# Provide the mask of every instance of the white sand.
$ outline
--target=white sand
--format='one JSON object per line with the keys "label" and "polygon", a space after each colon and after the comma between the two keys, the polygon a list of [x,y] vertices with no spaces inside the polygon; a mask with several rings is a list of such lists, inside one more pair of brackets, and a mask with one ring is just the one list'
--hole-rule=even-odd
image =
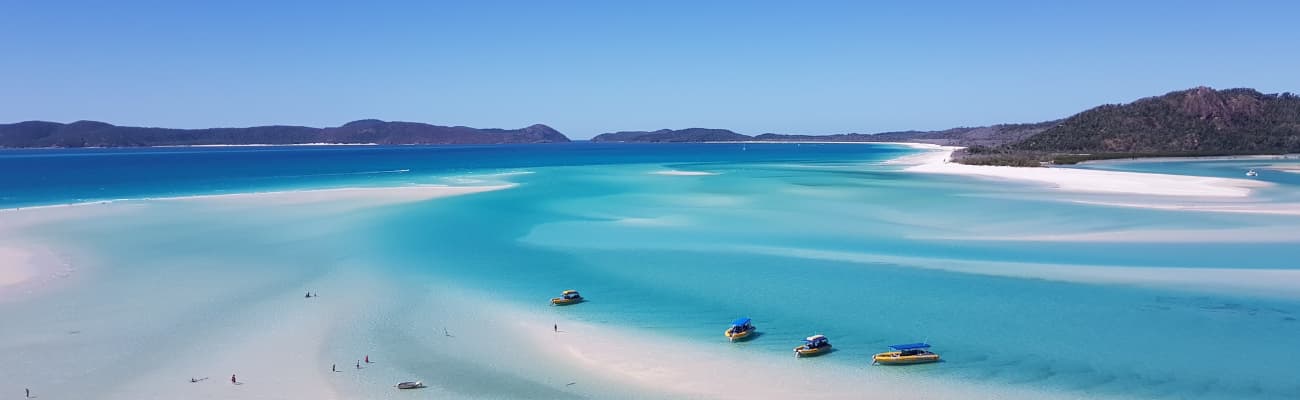
{"label": "white sand", "polygon": [[9,239],[0,234],[0,303],[22,298],[47,288],[49,284],[71,277],[75,270],[67,260],[47,247]]}
{"label": "white sand", "polygon": [[1009,241],[1032,242],[1097,242],[1120,243],[1300,243],[1300,229],[1289,226],[1204,229],[1123,229],[1076,233],[1063,233],[1016,235],[1004,235],[973,233],[968,233],[963,236],[907,236],[911,239],[969,241]]}
{"label": "white sand", "polygon": [[1209,198],[1243,198],[1249,196],[1252,190],[1270,186],[1271,184],[1254,180],[1095,170],[1071,168],[1044,168],[965,165],[949,162],[952,152],[961,147],[927,145],[912,145],[918,148],[927,148],[931,151],[917,155],[905,157],[902,163],[914,164],[904,170],[911,172],[958,175],[1030,182],[1049,186],[1058,190],[1074,192],[1123,194]]}
{"label": "white sand", "polygon": [[[897,373],[897,369],[867,365],[851,366],[770,354],[746,349],[743,345],[728,343],[721,334],[726,322],[720,322],[717,337],[688,341],[654,336],[650,333],[603,327],[560,318],[561,333],[552,333],[550,321],[524,311],[497,311],[514,317],[521,328],[510,330],[540,349],[557,365],[565,365],[577,372],[576,376],[589,376],[620,383],[637,389],[636,393],[659,393],[682,398],[735,399],[798,399],[897,398],[920,399],[994,399],[1017,398],[1052,399],[1066,396],[1021,387],[991,386]],[[849,352],[869,354],[873,349],[842,349],[843,357]]]}
{"label": "white sand", "polygon": [[1173,211],[1183,211],[1254,214],[1279,215],[1300,215],[1300,203],[1276,203],[1266,202],[1242,204],[1231,204],[1199,203],[1193,202],[1175,203],[1130,202],[1116,201],[1075,200],[1076,203],[1115,207],[1143,208]]}
{"label": "white sand", "polygon": [[7,218],[17,221],[31,220],[48,221],[54,218],[72,218],[85,217],[84,213],[36,213],[46,210],[114,205],[113,209],[121,211],[120,204],[154,201],[200,201],[226,205],[299,205],[332,202],[339,203],[350,203],[360,206],[371,206],[428,200],[443,197],[507,189],[518,185],[511,183],[504,184],[473,186],[419,185],[384,187],[361,187],[280,191],[201,195],[110,200],[0,209],[0,218]]}
{"label": "white sand", "polygon": [[660,171],[656,171],[651,173],[657,175],[676,176],[700,176],[717,175],[717,173],[698,171],[667,170]]}
{"label": "white sand", "polygon": [[[352,361],[365,355],[365,346],[349,346],[343,353],[329,347],[339,342],[333,333],[350,328],[375,309],[372,303],[388,290],[373,284],[374,275],[385,270],[368,266],[353,266],[307,286],[324,294],[323,298],[306,300],[296,288],[265,297],[246,290],[261,283],[250,283],[237,292],[218,294],[196,292],[177,301],[197,306],[195,313],[210,312],[213,303],[233,307],[224,319],[213,320],[203,331],[184,330],[185,346],[129,355],[122,371],[93,373],[79,370],[67,372],[67,377],[85,373],[94,382],[73,382],[68,385],[55,385],[63,372],[37,369],[10,380],[0,373],[0,385],[33,385],[34,394],[55,399],[67,393],[106,399],[168,398],[205,399],[227,399],[358,398],[338,394],[340,389],[356,386]],[[239,207],[285,206],[286,211],[302,204],[339,204],[355,207],[415,201],[508,188],[514,185],[464,187],[430,186],[331,189],[135,200],[15,209],[0,213],[0,301],[12,299],[56,312],[68,312],[57,303],[82,294],[47,284],[44,276],[58,277],[65,265],[29,234],[51,224],[74,224],[82,220],[102,217],[132,218],[134,213],[149,213],[184,202],[202,206],[202,210],[240,216]],[[0,334],[8,348],[34,348],[51,343],[76,343],[80,340],[103,340],[114,335],[90,326],[85,333],[73,336],[62,330],[46,331],[34,324],[13,335]],[[148,320],[160,329],[170,330],[168,318],[179,318],[178,326],[194,325],[187,313],[173,314],[168,307],[159,307],[160,313],[152,316],[130,315],[128,319]],[[97,348],[94,360],[74,367],[105,368],[100,362],[113,359],[113,342],[88,342]],[[125,313],[137,312],[134,302],[152,298],[144,294],[138,298],[114,298],[106,300]],[[306,216],[336,215],[337,207],[312,207]],[[65,291],[50,294],[52,302],[27,296],[34,290],[56,290]],[[203,268],[188,278],[207,279],[221,271]],[[397,395],[387,378],[376,390]],[[69,345],[59,349],[65,359],[77,350]],[[20,361],[36,368],[42,366],[41,360],[27,359]],[[344,373],[329,373],[329,364],[336,362]],[[239,374],[241,386],[229,383],[231,373]],[[23,290],[14,297],[5,292],[12,288]],[[209,378],[195,384],[188,381],[189,377]],[[229,300],[210,296],[237,295]],[[161,279],[164,285],[176,276]],[[94,285],[89,278],[80,283]],[[9,371],[24,367],[11,365]]]}
{"label": "white sand", "polygon": [[420,185],[394,187],[348,188],[207,195],[88,202],[5,209],[0,209],[0,300],[17,298],[18,292],[32,293],[47,281],[68,277],[75,269],[71,265],[49,249],[20,241],[26,228],[60,221],[109,216],[122,217],[131,213],[146,210],[150,202],[167,201],[182,201],[205,202],[219,209],[316,204],[332,204],[330,211],[343,212],[359,208],[418,201],[511,188],[516,184],[500,184],[488,186],[454,186]]}
{"label": "white sand", "polygon": [[250,203],[261,206],[268,205],[297,205],[327,202],[349,202],[370,206],[420,201],[443,197],[507,189],[515,186],[515,184],[503,184],[486,186],[453,186],[425,185],[321,189],[293,191],[260,192],[214,195],[207,195],[161,198],[154,200],[191,200],[213,202],[229,205],[243,203]]}
{"label": "white sand", "polygon": [[[367,349],[355,349],[357,354],[333,354],[328,345],[333,335],[345,325],[358,323],[359,316],[373,309],[377,297],[372,295],[387,291],[360,267],[331,274],[308,285],[323,296],[306,300],[297,290],[274,295],[238,311],[238,325],[222,325],[200,337],[195,337],[187,348],[169,355],[166,362],[147,371],[133,372],[129,381],[112,389],[108,398],[119,399],[155,398],[214,399],[348,399],[336,389],[364,371],[353,368],[354,360],[363,357]],[[231,374],[236,374],[240,385],[230,383]],[[330,372],[330,364],[337,364],[339,372]],[[191,377],[198,379],[209,378],[196,383],[188,382]]]}
{"label": "white sand", "polygon": [[1263,168],[1263,170],[1270,171],[1277,171],[1291,173],[1300,173],[1300,164],[1275,164]]}
{"label": "white sand", "polygon": [[849,252],[768,246],[738,246],[734,250],[745,253],[872,264],[886,264],[973,274],[1092,284],[1119,284],[1171,288],[1233,294],[1245,293],[1287,298],[1300,298],[1300,270],[1277,269],[1197,268],[1101,266],[975,261],[952,259],[893,256]]}
{"label": "white sand", "polygon": [[[720,321],[716,336],[686,340],[660,336],[651,331],[608,327],[574,320],[565,316],[581,312],[582,304],[563,308],[545,306],[542,298],[536,306],[512,306],[489,301],[491,294],[452,289],[436,290],[430,307],[452,308],[451,323],[460,338],[471,336],[500,350],[476,356],[477,361],[512,369],[532,381],[546,383],[556,389],[592,398],[778,399],[782,398],[823,399],[869,398],[950,399],[1064,398],[1069,395],[1036,391],[1032,388],[981,384],[909,374],[896,368],[831,363],[824,359],[800,359],[746,348],[745,344],[729,344],[721,335],[727,321]],[[874,349],[843,349],[827,358],[857,356],[873,353]],[[783,338],[768,337],[755,340],[779,340]],[[553,332],[552,323],[557,324],[560,332]],[[536,370],[532,363],[547,366]],[[760,332],[764,329],[761,321],[757,323]],[[793,338],[790,347],[798,344]]]}
{"label": "white sand", "polygon": [[39,269],[38,265],[30,249],[8,245],[0,246],[0,290],[4,290],[5,287],[19,284],[27,281],[34,277]]}

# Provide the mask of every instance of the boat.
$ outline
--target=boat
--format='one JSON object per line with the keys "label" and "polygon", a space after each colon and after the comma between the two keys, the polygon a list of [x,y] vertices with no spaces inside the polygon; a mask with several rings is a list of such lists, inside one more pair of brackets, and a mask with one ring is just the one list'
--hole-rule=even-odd
{"label": "boat", "polygon": [[1258,172],[1254,169],[1249,169],[1247,173],[1246,172],[1246,176],[1250,177],[1254,177],[1258,176]]}
{"label": "boat", "polygon": [[804,343],[793,350],[796,357],[806,357],[817,356],[829,353],[832,349],[831,344],[825,336],[820,334],[805,338]]}
{"label": "boat", "polygon": [[875,354],[873,357],[873,363],[887,365],[906,365],[936,362],[940,361],[940,356],[928,350],[931,346],[926,343],[908,343],[888,346],[893,351]]}
{"label": "boat", "polygon": [[414,389],[423,388],[426,386],[420,381],[409,381],[407,382],[402,382],[397,385],[397,388],[402,389]]}
{"label": "boat", "polygon": [[724,336],[733,342],[750,338],[756,328],[752,324],[751,319],[747,317],[743,317],[735,320],[728,329],[724,332]]}
{"label": "boat", "polygon": [[553,305],[567,305],[576,304],[583,301],[585,299],[575,290],[564,290],[560,297],[552,298],[550,303]]}

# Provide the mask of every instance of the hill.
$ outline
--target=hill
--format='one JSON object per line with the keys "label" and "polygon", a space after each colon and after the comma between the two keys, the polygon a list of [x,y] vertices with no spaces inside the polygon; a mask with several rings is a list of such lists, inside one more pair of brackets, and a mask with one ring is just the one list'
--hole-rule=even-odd
{"label": "hill", "polygon": [[624,131],[600,134],[589,140],[593,142],[641,142],[654,143],[677,142],[710,142],[743,141],[754,140],[750,136],[736,133],[725,129],[689,128],[678,130],[663,129],[655,131]]}
{"label": "hill", "polygon": [[1060,122],[1060,120],[1029,124],[1004,124],[980,127],[967,127],[955,128],[939,131],[907,131],[866,134],[855,133],[822,135],[803,135],[766,133],[755,136],[750,136],[723,129],[694,128],[678,130],[663,129],[656,131],[628,131],[605,133],[592,138],[592,142],[641,142],[652,143],[675,142],[725,142],[730,141],[813,142],[911,142],[966,146],[987,145],[1000,145],[1019,140],[1044,131]]}
{"label": "hill", "polygon": [[1277,152],[1300,151],[1300,98],[1292,94],[1263,94],[1251,89],[1231,89],[1219,91],[1204,86],[1144,99],[1121,105],[1103,105],[1069,117],[1053,128],[1008,146],[1014,150],[1081,153],[1230,152]]}
{"label": "hill", "polygon": [[569,142],[568,138],[561,133],[545,125],[538,124],[519,129],[483,129],[459,126],[442,126],[409,122],[389,122],[377,120],[358,120],[338,127],[318,128],[295,126],[264,126],[240,128],[177,129],[117,126],[97,121],[79,121],[67,124],[41,121],[31,121],[0,125],[0,147],[16,148],[35,147],[131,147],[196,145],[295,144],[322,143],[343,144],[356,143],[395,144],[489,144]]}
{"label": "hill", "polygon": [[1290,93],[1264,94],[1252,89],[1215,90],[1205,86],[1141,99],[1130,103],[1104,105],[1081,112],[1040,133],[1007,143],[973,146],[954,155],[955,161],[971,164],[1031,166],[1047,162],[1067,164],[1090,160],[1122,158],[1300,153],[1300,97]]}
{"label": "hill", "polygon": [[977,127],[961,127],[938,131],[906,131],[863,134],[856,133],[824,135],[800,135],[762,134],[754,137],[755,140],[766,141],[815,141],[838,142],[910,142],[960,146],[999,145],[1019,140],[1042,132],[1060,122],[1060,120],[1028,124],[1005,124]]}
{"label": "hill", "polygon": [[617,132],[598,136],[592,141],[651,142],[753,141],[917,142],[968,147],[954,154],[954,161],[970,164],[1037,166],[1043,163],[1073,163],[1085,160],[1161,156],[1190,156],[1300,153],[1300,97],[1290,93],[1264,94],[1252,89],[1215,90],[1205,86],[1141,99],[1127,104],[1102,105],[1060,120],[1026,124],[1003,124],[981,127],[961,127],[938,131],[907,131],[872,134],[798,135],[768,133],[752,137],[721,129],[662,130],[651,132]]}

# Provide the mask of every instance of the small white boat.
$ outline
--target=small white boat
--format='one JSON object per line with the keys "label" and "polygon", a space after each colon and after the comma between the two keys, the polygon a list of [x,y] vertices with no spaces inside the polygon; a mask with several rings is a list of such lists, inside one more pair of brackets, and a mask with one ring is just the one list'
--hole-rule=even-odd
{"label": "small white boat", "polygon": [[1249,169],[1247,173],[1246,172],[1246,176],[1250,177],[1254,177],[1258,176],[1258,172],[1254,169]]}
{"label": "small white boat", "polygon": [[407,382],[402,382],[397,385],[397,388],[402,389],[414,389],[423,388],[426,386],[420,381],[415,381],[411,382],[409,381]]}

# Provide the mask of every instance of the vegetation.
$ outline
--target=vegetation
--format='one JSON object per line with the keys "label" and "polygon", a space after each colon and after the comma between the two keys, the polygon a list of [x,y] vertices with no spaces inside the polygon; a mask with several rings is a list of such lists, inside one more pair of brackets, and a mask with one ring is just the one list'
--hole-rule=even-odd
{"label": "vegetation", "polygon": [[[1128,104],[1103,105],[1061,120],[1029,124],[1005,124],[982,127],[962,127],[939,131],[909,131],[872,134],[801,135],[765,134],[752,137],[724,129],[693,128],[677,130],[629,131],[600,134],[592,142],[674,142],[799,141],[913,142],[963,146],[968,148],[953,155],[956,162],[983,165],[1039,166],[1045,163],[1068,164],[1098,159],[1265,154],[1300,152],[1300,97],[1289,93],[1265,95],[1251,89],[1217,90],[1201,87],[1138,100]],[[568,137],[543,124],[512,130],[438,126],[418,123],[360,120],[335,128],[316,128],[293,126],[268,126],[245,128],[181,129],[120,127],[100,122],[83,121],[67,124],[37,121],[0,125],[0,147],[99,147],[226,144],[371,143],[388,144],[476,144],[568,142]]]}
{"label": "vegetation", "polygon": [[740,134],[724,129],[689,128],[678,130],[663,129],[655,131],[626,131],[600,134],[592,138],[591,142],[644,142],[655,143],[678,142],[711,142],[744,141],[755,139],[747,135]]}
{"label": "vegetation", "polygon": [[1220,91],[1201,87],[1136,101],[1126,105],[1105,105],[1074,115],[1053,128],[1006,147],[1016,150],[1074,153],[1142,154],[1155,153],[1224,153],[1231,154],[1254,153],[1274,153],[1300,151],[1300,98],[1290,93],[1266,95],[1250,89],[1232,89]]}
{"label": "vegetation", "polygon": [[243,128],[180,129],[127,127],[92,121],[80,121],[69,124],[39,121],[31,121],[12,124],[0,124],[0,147],[121,147],[203,145],[342,143],[410,144],[484,144],[569,142],[568,138],[551,128],[540,124],[513,130],[472,128],[460,126],[450,127],[408,122],[388,122],[376,120],[359,120],[334,128],[316,128],[296,126],[266,126]]}
{"label": "vegetation", "polygon": [[1143,99],[1123,105],[1105,105],[1074,115],[1043,131],[1023,139],[994,146],[972,146],[954,157],[956,161],[967,164],[1029,166],[1045,163],[1070,164],[1093,160],[1152,157],[1176,157],[1275,154],[1300,151],[1300,97],[1288,93],[1268,95],[1249,89],[1232,89],[1220,91],[1201,87]]}

